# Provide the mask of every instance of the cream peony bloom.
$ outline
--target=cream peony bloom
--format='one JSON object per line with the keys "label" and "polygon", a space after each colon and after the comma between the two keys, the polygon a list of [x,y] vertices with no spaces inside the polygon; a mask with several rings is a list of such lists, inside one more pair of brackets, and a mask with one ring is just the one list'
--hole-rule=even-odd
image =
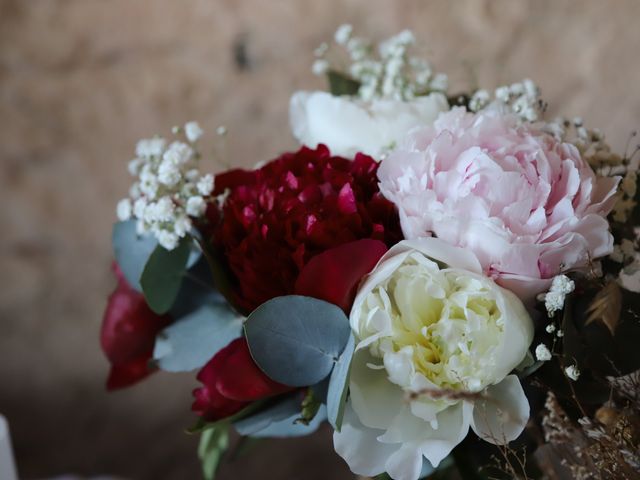
{"label": "cream peony bloom", "polygon": [[480,263],[471,252],[449,245],[436,238],[424,238],[402,242],[391,249],[364,281],[355,300],[349,321],[358,341],[351,369],[350,394],[341,431],[334,433],[334,447],[356,474],[370,476],[386,472],[395,480],[417,480],[425,457],[435,467],[464,439],[470,426],[478,436],[491,443],[504,444],[519,437],[529,417],[529,405],[517,376],[509,373],[525,358],[533,338],[533,324],[521,301],[513,294],[482,275]]}
{"label": "cream peony bloom", "polygon": [[450,110],[445,94],[437,93],[407,101],[387,99],[375,99],[368,101],[346,96],[335,96],[327,92],[310,92],[300,91],[293,95],[290,102],[290,124],[294,136],[302,144],[314,149],[320,143],[327,145],[334,155],[349,157],[361,152],[378,159],[402,140],[413,127],[431,125],[440,112]]}

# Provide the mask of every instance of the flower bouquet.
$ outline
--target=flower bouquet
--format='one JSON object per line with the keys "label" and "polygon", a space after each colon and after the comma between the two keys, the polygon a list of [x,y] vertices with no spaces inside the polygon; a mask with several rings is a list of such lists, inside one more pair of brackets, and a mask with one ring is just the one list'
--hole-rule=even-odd
{"label": "flower bouquet", "polygon": [[249,170],[233,169],[212,174],[198,170],[200,127],[194,121],[174,130],[175,140],[157,137],[139,142],[128,168],[135,179],[128,197],[118,204],[113,236],[117,287],[109,299],[102,328],[101,345],[111,365],[107,388],[124,388],[159,370],[170,372],[198,371],[192,409],[199,419],[189,431],[202,435],[199,452],[205,477],[211,479],[230,441],[230,429],[245,437],[284,437],[309,435],[326,421],[334,428],[333,446],[355,474],[405,480],[424,478],[640,478],[640,355],[638,226],[640,221],[634,153],[613,154],[600,132],[586,128],[580,118],[548,120],[538,88],[529,80],[495,89],[447,94],[447,77],[410,53],[415,38],[407,30],[375,46],[344,25],[337,30],[334,44],[318,47],[313,70],[329,79],[330,92],[295,92],[290,105],[291,129],[302,147]]}

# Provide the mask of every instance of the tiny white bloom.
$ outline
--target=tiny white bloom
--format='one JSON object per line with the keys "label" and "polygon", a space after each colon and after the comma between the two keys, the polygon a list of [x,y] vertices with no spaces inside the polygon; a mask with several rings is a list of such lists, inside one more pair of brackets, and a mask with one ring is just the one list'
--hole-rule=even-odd
{"label": "tiny white bloom", "polygon": [[539,361],[547,361],[551,359],[552,355],[547,346],[541,343],[536,347],[535,351],[536,359]]}
{"label": "tiny white bloom", "polygon": [[556,336],[560,338],[561,338],[565,335],[564,334],[563,330],[559,329],[556,333]]}
{"label": "tiny white bloom", "polygon": [[205,212],[206,208],[206,203],[201,196],[193,196],[188,199],[186,207],[186,212],[189,216],[196,217],[200,217]]}
{"label": "tiny white bloom", "polygon": [[146,199],[147,198],[138,198],[134,203],[133,207],[133,211],[136,218],[141,219],[143,218],[148,203]]}
{"label": "tiny white bloom", "polygon": [[548,292],[544,296],[545,306],[549,315],[552,316],[558,311],[563,309],[566,295],[572,292],[575,288],[575,283],[565,275],[559,275],[553,278],[551,286]]}
{"label": "tiny white bloom", "polygon": [[192,226],[191,220],[187,215],[178,216],[174,222],[174,230],[177,235],[182,238],[189,232]]}
{"label": "tiny white bloom", "polygon": [[176,141],[171,144],[168,149],[164,152],[163,157],[163,161],[179,165],[183,164],[187,162],[192,158],[193,154],[193,149],[188,145],[182,142]]}
{"label": "tiny white bloom", "polygon": [[130,199],[126,198],[119,201],[117,205],[117,216],[120,221],[126,221],[130,219],[132,215],[132,204]]}
{"label": "tiny white bloom", "polygon": [[145,221],[152,222],[156,221],[161,222],[168,222],[172,220],[174,212],[174,205],[170,197],[166,196],[162,197],[156,202],[149,204],[145,210],[144,217]]}
{"label": "tiny white bloom", "polygon": [[330,66],[328,61],[324,59],[318,59],[313,63],[312,67],[312,71],[314,75],[318,75],[319,76],[325,74],[329,70],[329,66]]}
{"label": "tiny white bloom", "polygon": [[555,332],[556,328],[555,324],[551,323],[550,324],[546,326],[545,330],[547,331],[545,332],[551,333]]}
{"label": "tiny white bloom", "polygon": [[227,127],[225,126],[218,126],[216,130],[216,134],[220,136],[225,136],[227,133]]}
{"label": "tiny white bloom", "polygon": [[178,246],[179,238],[176,233],[165,230],[160,230],[156,232],[156,237],[160,245],[169,251],[174,249]]}
{"label": "tiny white bloom", "polygon": [[139,157],[150,157],[157,156],[161,155],[164,149],[166,142],[163,138],[156,137],[151,139],[143,139],[139,141],[136,147],[136,155]]}
{"label": "tiny white bloom", "polygon": [[202,176],[198,182],[197,185],[198,192],[203,196],[207,196],[211,194],[214,188],[214,178],[212,174],[207,174]]}
{"label": "tiny white bloom", "polygon": [[344,24],[339,26],[335,33],[334,38],[336,42],[341,45],[345,45],[351,37],[353,29],[352,25],[348,24]]}
{"label": "tiny white bloom", "polygon": [[142,167],[144,163],[144,160],[140,158],[133,158],[128,164],[128,170],[131,176],[138,176]]}
{"label": "tiny white bloom", "polygon": [[171,187],[177,184],[181,180],[182,176],[179,166],[173,161],[169,159],[165,158],[161,163],[158,169],[158,178],[159,182],[163,184]]}
{"label": "tiny white bloom", "polygon": [[185,130],[185,134],[189,142],[193,143],[200,139],[203,133],[203,131],[198,123],[194,121],[186,123],[184,128]]}
{"label": "tiny white bloom", "polygon": [[581,372],[580,371],[576,365],[571,365],[565,368],[565,373],[567,377],[574,381],[577,381],[579,377]]}

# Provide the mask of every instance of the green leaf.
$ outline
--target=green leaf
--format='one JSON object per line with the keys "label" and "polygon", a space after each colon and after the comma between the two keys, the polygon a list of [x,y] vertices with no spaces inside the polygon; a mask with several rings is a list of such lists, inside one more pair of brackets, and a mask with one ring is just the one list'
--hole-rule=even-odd
{"label": "green leaf", "polygon": [[209,422],[200,417],[194,425],[186,429],[184,433],[191,434],[198,434],[210,429],[214,429],[226,423],[232,423],[249,416],[260,410],[266,403],[263,399],[252,403],[238,412],[226,418],[213,422]]}
{"label": "green leaf", "polygon": [[115,259],[128,283],[136,290],[141,291],[140,279],[145,266],[150,256],[158,244],[154,236],[149,234],[138,235],[135,220],[115,223],[113,227],[112,236],[112,241]]}
{"label": "green leaf", "polygon": [[289,386],[298,387],[314,385],[328,376],[343,350],[349,338],[350,330],[348,319],[340,308],[328,302],[309,297],[291,295],[272,299],[262,305],[250,314],[245,324],[245,333],[250,351],[256,363],[271,379]]}
{"label": "green leaf", "polygon": [[314,389],[311,387],[308,388],[305,396],[302,402],[300,416],[296,419],[296,423],[300,423],[304,425],[308,426],[310,423],[316,416],[322,404],[322,402],[316,397]]}
{"label": "green leaf", "polygon": [[271,402],[264,408],[233,422],[235,428],[238,433],[244,436],[251,436],[267,428],[273,424],[287,419],[293,416],[299,416],[301,409],[301,399],[298,393],[287,397],[280,401]]}
{"label": "green leaf", "polygon": [[210,302],[202,305],[197,309],[162,331],[156,339],[153,355],[160,369],[171,372],[180,372],[191,371],[205,365],[216,353],[242,334],[242,319],[225,304]]}
{"label": "green leaf", "polygon": [[330,94],[337,96],[348,95],[355,95],[357,94],[361,84],[356,80],[340,72],[329,70],[327,73],[327,77],[329,85]]}
{"label": "green leaf", "polygon": [[187,237],[182,239],[177,247],[173,250],[169,251],[158,245],[151,255],[144,269],[140,281],[145,298],[150,308],[157,314],[163,314],[169,311],[173,305],[179,292],[187,266],[191,249],[191,238]]}
{"label": "green leaf", "polygon": [[326,408],[322,405],[312,420],[306,425],[297,421],[300,417],[301,411],[301,400],[299,395],[292,395],[279,402],[270,405],[254,414],[240,420],[234,422],[234,426],[239,434],[244,435],[261,438],[281,438],[305,436],[315,432],[326,418]]}
{"label": "green leaf", "polygon": [[327,410],[329,423],[339,432],[341,428],[347,396],[349,384],[349,376],[351,363],[355,349],[355,337],[351,334],[347,344],[331,374],[327,397]]}
{"label": "green leaf", "polygon": [[217,290],[229,303],[232,307],[240,313],[246,316],[250,313],[239,307],[236,295],[236,282],[233,275],[230,271],[221,253],[216,251],[211,245],[200,242],[203,254],[208,263],[213,282]]}
{"label": "green leaf", "polygon": [[198,455],[201,461],[203,473],[205,480],[213,480],[222,458],[229,445],[229,423],[224,423],[214,428],[205,430],[201,435],[198,451]]}

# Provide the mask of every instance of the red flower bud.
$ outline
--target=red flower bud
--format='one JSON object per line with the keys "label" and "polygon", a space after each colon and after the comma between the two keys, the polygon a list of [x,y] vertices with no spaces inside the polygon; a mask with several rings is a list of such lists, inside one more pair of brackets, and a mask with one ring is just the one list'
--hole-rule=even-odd
{"label": "red flower bud", "polygon": [[281,394],[292,390],[292,388],[275,382],[265,375],[257,366],[252,358],[245,338],[238,338],[217,353],[198,373],[197,379],[203,383],[203,387],[193,390],[195,400],[191,409],[206,420],[213,421],[227,417],[239,411],[253,401],[262,399]]}
{"label": "red flower bud", "polygon": [[143,295],[129,285],[115,261],[113,267],[118,280],[118,285],[110,297],[104,314],[101,332],[101,344],[104,352],[111,364],[111,369],[106,388],[110,390],[131,386],[154,371],[147,365],[151,359],[156,335],[172,321],[168,315],[156,315],[147,305]]}

